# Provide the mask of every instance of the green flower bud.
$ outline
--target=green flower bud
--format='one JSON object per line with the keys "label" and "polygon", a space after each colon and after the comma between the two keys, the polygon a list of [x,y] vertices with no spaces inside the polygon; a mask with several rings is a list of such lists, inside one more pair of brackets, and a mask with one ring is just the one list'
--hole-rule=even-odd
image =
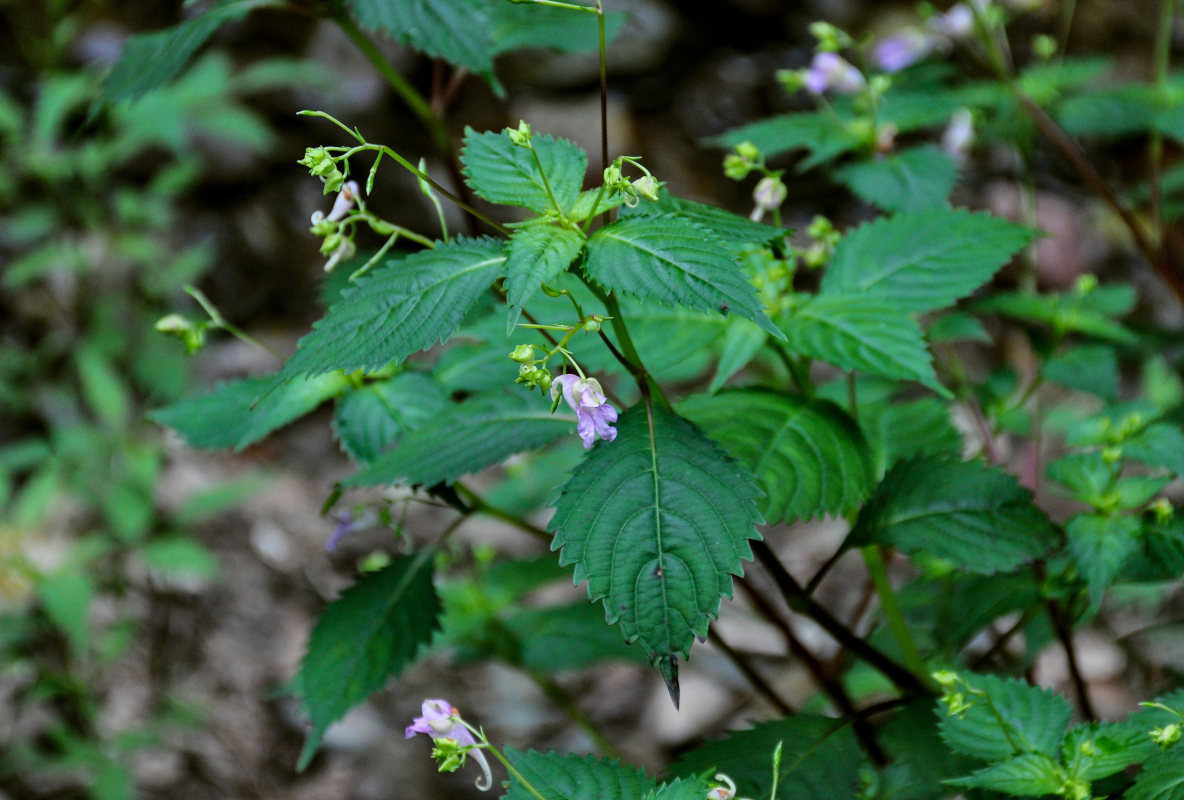
{"label": "green flower bud", "polygon": [[1039,58],[1043,60],[1047,60],[1057,53],[1057,44],[1056,39],[1046,34],[1042,34],[1033,37],[1032,46],[1033,53]]}
{"label": "green flower bud", "polygon": [[733,180],[742,180],[747,177],[752,168],[751,164],[739,155],[733,153],[725,156],[723,162],[723,171],[725,176]]}
{"label": "green flower bud", "polygon": [[736,154],[747,162],[754,163],[758,162],[762,156],[761,152],[754,144],[749,141],[745,141],[736,146]]}
{"label": "green flower bud", "polygon": [[531,138],[532,138],[531,126],[525,121],[520,121],[517,130],[508,128],[506,130],[512,143],[517,146],[522,147],[530,147]]}
{"label": "green flower bud", "polygon": [[842,39],[847,36],[832,24],[821,21],[817,21],[809,25],[809,31],[818,43],[818,51],[833,52],[842,48]]}
{"label": "green flower bud", "polygon": [[1101,452],[1102,461],[1108,464],[1114,464],[1121,461],[1123,454],[1121,448],[1113,446],[1105,447]]}
{"label": "green flower bud", "polygon": [[602,319],[599,315],[593,315],[584,320],[582,326],[583,330],[590,333],[600,332]]}
{"label": "green flower bud", "polygon": [[320,251],[321,255],[328,255],[337,249],[342,243],[344,238],[340,232],[334,232],[325,237],[321,244]]}
{"label": "green flower bud", "polygon": [[615,189],[623,182],[623,177],[619,163],[615,162],[605,168],[603,180],[606,187],[610,189]]}
{"label": "green flower bud", "polygon": [[1075,292],[1079,294],[1088,294],[1098,287],[1098,280],[1096,276],[1092,274],[1085,274],[1079,277],[1074,288]]}
{"label": "green flower bud", "polygon": [[785,91],[791,95],[795,94],[801,90],[805,83],[805,77],[807,70],[798,70],[780,69],[775,74],[775,78]]}
{"label": "green flower bud", "polygon": [[1170,521],[1173,515],[1174,511],[1170,502],[1164,498],[1159,498],[1150,505],[1150,509],[1154,512],[1157,523],[1161,525],[1165,524]]}
{"label": "green flower bud", "polygon": [[534,349],[532,345],[520,344],[509,354],[509,358],[514,361],[524,365],[534,360]]}
{"label": "green flower bud", "polygon": [[190,320],[179,314],[173,313],[160,318],[155,324],[155,329],[159,332],[174,335],[183,333],[192,329],[193,324]]}
{"label": "green flower bud", "polygon": [[634,181],[632,185],[634,190],[641,196],[649,200],[654,201],[658,200],[658,196],[659,182],[651,175],[646,175]]}
{"label": "green flower bud", "polygon": [[1155,728],[1150,734],[1154,743],[1158,744],[1161,748],[1166,749],[1180,740],[1184,731],[1180,723],[1172,723],[1165,726]]}

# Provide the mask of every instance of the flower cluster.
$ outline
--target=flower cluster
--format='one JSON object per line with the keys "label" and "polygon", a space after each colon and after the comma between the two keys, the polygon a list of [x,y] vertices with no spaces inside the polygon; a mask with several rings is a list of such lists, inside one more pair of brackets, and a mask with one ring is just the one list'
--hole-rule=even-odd
{"label": "flower cluster", "polygon": [[310,219],[310,232],[322,238],[320,253],[329,257],[324,268],[326,272],[331,271],[340,262],[353,256],[356,251],[352,236],[348,236],[341,223],[353,209],[359,198],[359,187],[355,181],[347,181],[342,184],[330,213],[326,215],[319,210],[313,213]]}

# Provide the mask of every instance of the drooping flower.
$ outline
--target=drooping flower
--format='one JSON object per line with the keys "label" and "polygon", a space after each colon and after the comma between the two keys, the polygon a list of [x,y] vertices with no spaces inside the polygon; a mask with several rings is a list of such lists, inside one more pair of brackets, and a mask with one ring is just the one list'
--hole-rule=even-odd
{"label": "drooping flower", "polygon": [[592,378],[582,379],[573,374],[565,374],[554,378],[550,390],[553,402],[561,393],[567,403],[577,414],[577,431],[583,442],[585,449],[590,449],[597,437],[609,442],[614,441],[618,431],[611,425],[618,420],[617,411],[607,400],[598,381]]}
{"label": "drooping flower", "polygon": [[804,76],[804,87],[813,94],[822,94],[829,90],[841,94],[856,94],[865,88],[866,80],[861,72],[854,66],[833,52],[821,52],[816,54]]}
{"label": "drooping flower", "polygon": [[766,176],[757,183],[753,193],[754,209],[750,216],[753,221],[760,221],[767,212],[779,208],[786,198],[788,189],[778,176]]}
{"label": "drooping flower", "polygon": [[946,13],[935,15],[928,20],[929,29],[939,35],[954,41],[960,41],[968,38],[974,34],[975,19],[973,10],[964,3],[960,2],[951,7]]}
{"label": "drooping flower", "polygon": [[960,163],[965,161],[975,139],[974,121],[972,113],[967,108],[960,108],[952,115],[949,123],[942,136],[941,143],[942,149]]}
{"label": "drooping flower", "polygon": [[438,747],[438,751],[454,752],[458,748],[473,748],[465,750],[456,766],[463,762],[463,756],[472,755],[483,771],[483,777],[476,781],[477,788],[485,791],[492,787],[492,775],[487,761],[471,731],[464,724],[457,709],[444,699],[430,699],[423,702],[421,716],[416,718],[405,730],[405,736],[408,740],[420,732],[429,735],[433,740],[448,746]]}
{"label": "drooping flower", "polygon": [[338,221],[344,218],[348,212],[352,209],[359,192],[358,184],[354,181],[348,181],[342,187],[336,198],[332,209],[326,218],[328,221]]}

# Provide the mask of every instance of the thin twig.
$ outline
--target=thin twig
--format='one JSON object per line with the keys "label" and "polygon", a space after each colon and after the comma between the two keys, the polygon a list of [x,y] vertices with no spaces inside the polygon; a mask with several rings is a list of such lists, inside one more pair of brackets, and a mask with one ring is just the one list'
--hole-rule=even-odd
{"label": "thin twig", "polygon": [[788,716],[795,713],[792,708],[755,669],[742,654],[738,652],[727,643],[714,628],[710,628],[708,634],[709,641],[721,651],[729,660],[745,677],[755,690],[759,693],[782,714]]}

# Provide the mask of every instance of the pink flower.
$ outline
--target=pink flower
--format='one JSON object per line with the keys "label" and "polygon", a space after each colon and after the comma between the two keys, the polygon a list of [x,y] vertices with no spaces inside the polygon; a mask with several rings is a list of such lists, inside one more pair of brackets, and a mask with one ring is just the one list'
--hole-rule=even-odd
{"label": "pink flower", "polygon": [[617,411],[608,403],[599,383],[594,379],[582,379],[572,374],[564,374],[555,378],[551,387],[551,396],[554,401],[561,391],[565,401],[577,414],[577,431],[583,441],[585,449],[590,449],[597,437],[609,442],[614,441],[618,433],[612,426],[618,419]]}
{"label": "pink flower", "polygon": [[405,730],[407,740],[419,733],[427,734],[434,740],[446,740],[474,748],[467,751],[467,755],[472,755],[482,768],[484,775],[483,779],[478,779],[477,787],[484,791],[492,787],[492,776],[486,759],[471,731],[464,724],[457,709],[444,699],[430,699],[423,702],[422,715],[414,720]]}
{"label": "pink flower", "polygon": [[873,61],[883,71],[887,73],[898,72],[915,63],[929,54],[934,47],[931,38],[917,30],[907,29],[882,39],[873,49]]}

